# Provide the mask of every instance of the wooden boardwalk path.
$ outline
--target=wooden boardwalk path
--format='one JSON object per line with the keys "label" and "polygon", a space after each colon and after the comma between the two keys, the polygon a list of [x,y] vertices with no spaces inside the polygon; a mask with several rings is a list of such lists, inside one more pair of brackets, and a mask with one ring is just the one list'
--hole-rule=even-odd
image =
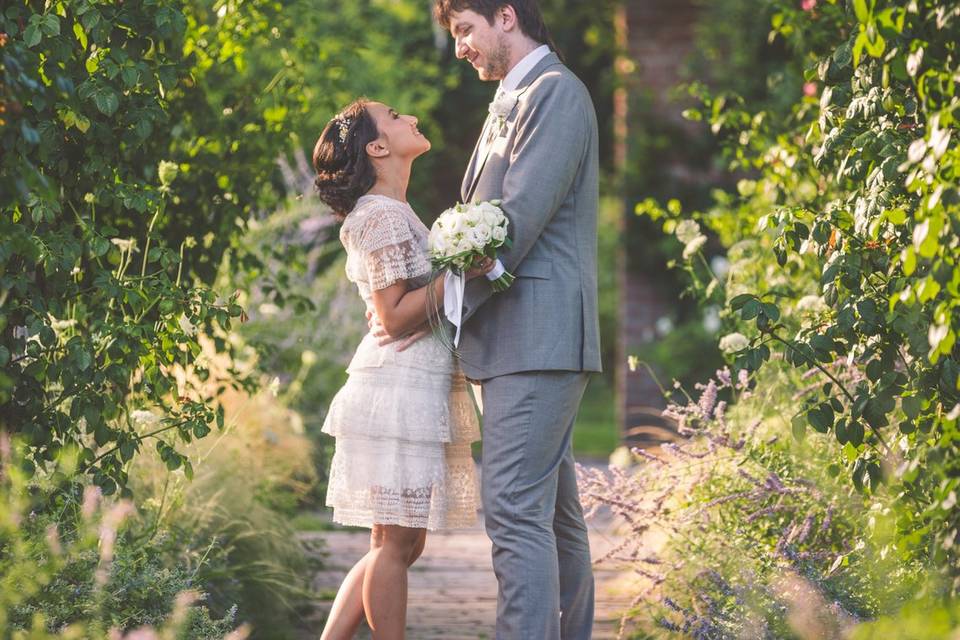
{"label": "wooden boardwalk path", "polygon": [[[435,532],[428,535],[425,551],[412,568],[409,579],[408,638],[412,640],[473,640],[493,638],[496,609],[497,583],[492,567],[490,542],[480,524],[474,529],[450,532]],[[329,593],[331,598],[348,570],[369,548],[369,531],[335,530],[302,535],[309,544],[312,538],[322,540],[324,569],[315,575],[312,586],[315,591]],[[594,640],[616,639],[621,611],[629,604],[631,577],[619,567],[604,563],[594,567],[596,598]],[[592,558],[600,558],[621,541],[610,517],[599,517],[589,523]],[[318,603],[318,608],[311,619],[316,621],[317,637],[331,603],[327,601]],[[357,639],[370,638],[369,632],[364,625]]]}

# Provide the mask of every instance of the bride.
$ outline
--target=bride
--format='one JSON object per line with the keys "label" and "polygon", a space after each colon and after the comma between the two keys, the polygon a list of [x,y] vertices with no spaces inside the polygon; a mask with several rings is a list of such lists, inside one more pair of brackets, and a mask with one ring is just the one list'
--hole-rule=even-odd
{"label": "bride", "polygon": [[[326,499],[337,523],[371,528],[370,550],[350,570],[339,589],[321,639],[334,640],[352,637],[364,616],[376,640],[404,638],[407,596],[407,569],[423,551],[427,530],[474,526],[479,500],[470,444],[480,438],[476,414],[455,358],[438,335],[397,343],[402,336],[425,333],[443,298],[443,277],[432,277],[427,247],[428,231],[405,199],[413,160],[430,149],[430,141],[417,130],[417,118],[400,114],[382,103],[360,99],[350,104],[327,124],[312,153],[318,195],[342,221],[340,238],[347,252],[346,276],[356,284],[371,319],[371,330],[362,340],[348,368],[349,379],[332,401],[322,431],[336,438]],[[494,265],[488,258],[466,274],[470,279],[488,272]]]}

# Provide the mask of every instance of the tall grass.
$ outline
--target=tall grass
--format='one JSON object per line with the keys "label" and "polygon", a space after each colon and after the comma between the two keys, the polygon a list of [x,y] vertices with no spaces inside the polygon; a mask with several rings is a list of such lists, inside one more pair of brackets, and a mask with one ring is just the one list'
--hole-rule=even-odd
{"label": "tall grass", "polygon": [[[131,474],[131,485],[150,521],[150,538],[168,549],[180,562],[190,567],[209,595],[209,605],[216,611],[225,611],[235,604],[241,620],[251,623],[254,638],[293,638],[299,623],[299,609],[310,600],[307,582],[311,565],[290,524],[297,507],[316,482],[311,443],[305,434],[301,416],[281,403],[276,381],[253,395],[228,388],[221,397],[225,410],[224,429],[188,446],[185,451],[192,463],[194,477],[188,478],[182,469],[170,472],[157,455],[143,455]],[[229,364],[207,347],[204,366],[210,373],[207,384],[216,384],[217,373]]]}

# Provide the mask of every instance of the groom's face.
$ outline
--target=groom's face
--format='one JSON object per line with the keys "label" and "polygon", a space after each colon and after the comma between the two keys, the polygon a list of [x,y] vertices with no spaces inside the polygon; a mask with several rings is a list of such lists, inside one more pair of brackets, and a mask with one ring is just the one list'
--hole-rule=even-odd
{"label": "groom's face", "polygon": [[509,48],[504,30],[502,17],[499,13],[494,15],[493,23],[488,22],[485,17],[471,10],[465,10],[461,12],[453,12],[450,17],[450,30],[455,40],[456,54],[458,58],[467,60],[477,71],[481,80],[490,81],[502,80],[507,75],[509,60]]}

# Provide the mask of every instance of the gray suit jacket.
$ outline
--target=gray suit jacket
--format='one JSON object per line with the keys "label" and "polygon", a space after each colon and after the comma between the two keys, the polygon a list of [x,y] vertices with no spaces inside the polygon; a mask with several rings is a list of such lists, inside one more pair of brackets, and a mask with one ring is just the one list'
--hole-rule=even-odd
{"label": "gray suit jacket", "polygon": [[462,369],[468,377],[480,380],[516,372],[546,370],[601,371],[597,289],[598,138],[596,116],[588,91],[580,80],[551,52],[532,69],[516,88],[519,98],[482,158],[479,140],[461,187],[463,202],[498,199],[510,222],[508,231],[513,246],[500,248],[498,256],[517,281],[506,291],[494,294],[488,281],[482,277],[467,282],[460,350]]}

